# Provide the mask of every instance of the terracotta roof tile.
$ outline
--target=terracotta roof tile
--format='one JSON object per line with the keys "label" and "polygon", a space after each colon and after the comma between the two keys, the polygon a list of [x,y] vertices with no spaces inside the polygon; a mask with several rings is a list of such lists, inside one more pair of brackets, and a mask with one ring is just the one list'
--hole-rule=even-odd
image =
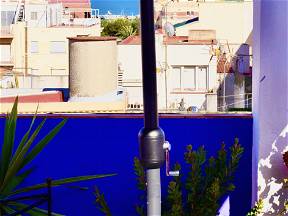
{"label": "terracotta roof tile", "polygon": [[121,42],[120,41],[120,45],[140,45],[141,43],[141,38],[138,34],[137,36],[130,36],[125,39]]}

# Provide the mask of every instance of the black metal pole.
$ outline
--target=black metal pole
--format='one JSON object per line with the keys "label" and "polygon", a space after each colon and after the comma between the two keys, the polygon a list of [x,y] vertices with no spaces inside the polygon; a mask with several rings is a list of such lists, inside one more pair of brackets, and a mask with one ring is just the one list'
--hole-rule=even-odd
{"label": "black metal pole", "polygon": [[165,160],[165,153],[163,149],[163,145],[165,138],[163,131],[159,127],[158,121],[157,98],[156,64],[155,41],[154,16],[154,7],[153,0],[141,0],[141,28],[142,50],[142,69],[143,91],[144,115],[144,128],[142,128],[139,134],[140,150],[140,159],[143,165],[147,168],[155,169],[156,168],[160,168],[163,164]]}
{"label": "black metal pole", "polygon": [[144,115],[144,128],[141,129],[138,136],[139,137],[140,151],[140,158],[141,162],[146,169],[147,183],[147,216],[161,216],[161,189],[160,168],[163,164],[165,160],[165,156],[163,146],[165,139],[164,133],[159,127],[158,121],[157,100],[157,91],[156,68],[155,38],[154,21],[154,7],[153,0],[141,0],[141,27],[142,49],[142,69],[143,91]]}
{"label": "black metal pole", "polygon": [[142,50],[142,72],[143,86],[144,108],[144,112],[145,118],[144,122],[145,128],[153,129],[158,128],[158,123],[157,100],[157,93],[156,70],[156,65],[155,42],[154,17],[153,0],[141,0],[141,28]]}

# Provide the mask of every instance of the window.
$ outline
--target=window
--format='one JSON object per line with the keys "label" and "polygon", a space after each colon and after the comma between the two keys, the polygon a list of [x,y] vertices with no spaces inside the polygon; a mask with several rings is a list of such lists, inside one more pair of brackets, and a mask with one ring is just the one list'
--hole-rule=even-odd
{"label": "window", "polygon": [[30,19],[33,20],[37,20],[37,12],[31,12],[31,14]]}
{"label": "window", "polygon": [[170,74],[169,73],[168,81],[168,85],[169,91],[207,91],[208,87],[208,82],[207,67],[203,66],[199,67],[191,66],[184,66],[180,67],[174,66],[176,67],[173,67]]}
{"label": "window", "polygon": [[13,22],[14,17],[15,13],[14,11],[1,11],[1,27],[6,26],[8,26],[12,24]]}
{"label": "window", "polygon": [[91,13],[89,12],[84,12],[84,18],[91,18]]}
{"label": "window", "polygon": [[65,41],[52,41],[50,45],[50,53],[65,53],[66,49],[65,47],[66,45]]}
{"label": "window", "polygon": [[1,53],[0,60],[2,62],[7,62],[11,61],[11,46],[7,44],[1,44],[0,47],[1,52],[0,53]]}
{"label": "window", "polygon": [[169,83],[168,81],[169,90],[172,91],[177,89],[178,90],[182,89],[181,88],[181,75],[180,77],[181,71],[181,67],[173,67],[171,72],[168,77]]}
{"label": "window", "polygon": [[181,76],[182,84],[181,82],[182,86],[182,90],[195,90],[196,86],[195,79],[195,67],[183,67],[182,69]]}
{"label": "window", "polygon": [[196,74],[197,80],[197,89],[201,91],[206,91],[208,89],[207,82],[207,67],[198,67],[197,70]]}
{"label": "window", "polygon": [[38,41],[31,41],[30,48],[30,52],[33,53],[38,53],[39,52]]}
{"label": "window", "polygon": [[39,74],[39,69],[31,68],[31,73],[32,75],[36,75]]}

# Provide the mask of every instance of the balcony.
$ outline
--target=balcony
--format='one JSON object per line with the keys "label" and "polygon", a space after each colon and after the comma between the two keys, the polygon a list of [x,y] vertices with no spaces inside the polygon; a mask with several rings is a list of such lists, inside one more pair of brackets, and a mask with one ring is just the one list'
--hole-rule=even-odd
{"label": "balcony", "polygon": [[0,33],[0,42],[1,42],[4,40],[2,39],[11,40],[10,42],[10,44],[13,38],[13,36],[11,32],[10,26],[1,26]]}
{"label": "balcony", "polygon": [[[99,9],[98,11],[98,9],[80,8],[79,9],[75,8],[69,8],[65,10],[64,11],[64,15],[63,13],[62,21],[64,25],[73,26],[85,26],[100,25]],[[83,15],[84,13],[84,17]]]}
{"label": "balcony", "polygon": [[4,61],[0,60],[0,67],[13,67],[14,65],[13,61],[12,60],[8,61]]}

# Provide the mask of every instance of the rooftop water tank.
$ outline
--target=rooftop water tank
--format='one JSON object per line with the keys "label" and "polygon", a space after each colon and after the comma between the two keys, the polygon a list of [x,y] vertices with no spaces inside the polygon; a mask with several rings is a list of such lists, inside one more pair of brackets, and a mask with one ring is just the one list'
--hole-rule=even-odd
{"label": "rooftop water tank", "polygon": [[117,87],[117,73],[118,69],[117,64],[117,42],[115,37],[98,37],[80,36],[78,37],[69,37],[69,79],[70,97],[96,97],[107,94],[111,92],[116,91]]}

